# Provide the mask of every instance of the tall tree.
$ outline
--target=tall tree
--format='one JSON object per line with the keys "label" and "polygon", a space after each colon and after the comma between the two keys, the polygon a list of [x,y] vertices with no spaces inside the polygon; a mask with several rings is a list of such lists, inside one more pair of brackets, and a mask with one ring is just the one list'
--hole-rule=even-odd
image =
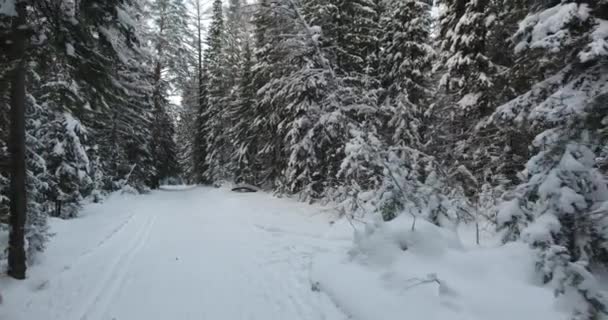
{"label": "tall tree", "polygon": [[251,48],[248,41],[246,40],[243,53],[243,57],[240,68],[241,79],[237,91],[237,98],[234,102],[230,114],[233,124],[231,132],[231,139],[235,145],[235,149],[232,161],[237,163],[233,164],[234,170],[235,182],[242,182],[250,184],[255,184],[255,172],[260,171],[256,164],[256,158],[257,146],[260,142],[255,135],[252,124],[255,122],[255,115],[254,111],[256,94],[253,80],[254,76],[252,71],[254,62]]}
{"label": "tall tree", "polygon": [[430,76],[432,66],[435,56],[433,48],[429,44],[431,28],[430,6],[425,2],[413,0],[394,1],[389,4],[382,20],[384,35],[381,40],[381,45],[383,49],[380,59],[380,70],[383,93],[380,100],[389,117],[388,122],[391,127],[391,142],[398,145],[402,143],[411,147],[420,147],[423,114],[427,111],[433,89]]}
{"label": "tall tree", "polygon": [[[597,287],[585,285],[596,281],[591,271],[607,264],[605,228],[607,224],[604,214],[608,199],[605,182],[596,159],[603,151],[603,119],[607,117],[605,105],[608,91],[606,36],[601,30],[605,27],[605,4],[564,1],[550,4],[544,3],[531,7],[528,15],[523,18],[515,35],[516,43],[514,48],[519,63],[530,66],[529,70],[534,76],[530,77],[517,68],[513,72],[525,78],[514,79],[521,84],[529,83],[527,90],[497,109],[491,120],[499,126],[516,126],[535,137],[530,149],[535,153],[527,162],[522,182],[517,186],[509,199],[502,203],[498,216],[498,227],[505,231],[505,241],[521,238],[537,250],[539,273],[543,282],[553,285],[558,296],[574,299],[572,319],[595,319],[608,313],[608,299]],[[559,21],[550,29],[541,27],[550,21]]]}
{"label": "tall tree", "polygon": [[154,157],[156,172],[153,183],[153,187],[158,187],[161,181],[171,177],[175,177],[179,174],[177,154],[177,147],[175,143],[175,133],[174,124],[169,111],[170,107],[167,96],[172,90],[170,83],[183,88],[187,80],[191,51],[185,46],[189,43],[182,40],[189,34],[187,10],[185,4],[180,0],[157,0],[151,3],[151,14],[155,23],[152,32],[152,41],[156,50],[154,60],[154,90],[153,94],[154,108],[154,113],[152,125],[152,153]]}
{"label": "tall tree", "polygon": [[27,3],[22,0],[15,3],[16,12],[13,18],[12,33],[12,60],[14,64],[11,76],[11,115],[10,120],[11,124],[9,149],[11,154],[12,167],[11,172],[11,204],[9,245],[8,266],[8,274],[12,277],[18,279],[25,279],[26,275],[25,232],[27,202],[26,181],[26,133],[25,124],[26,102],[26,46],[28,37],[27,33],[29,29],[27,23]]}
{"label": "tall tree", "polygon": [[272,80],[284,76],[292,67],[282,58],[288,53],[286,48],[279,45],[284,39],[281,35],[290,33],[293,28],[293,19],[287,15],[288,1],[281,1],[261,0],[254,16],[254,23],[255,47],[254,54],[256,63],[253,68],[254,76],[254,87],[256,92],[255,119],[252,125],[252,129],[259,142],[257,149],[256,161],[261,169],[256,175],[256,184],[269,188],[274,188],[281,177],[281,173],[285,166],[285,158],[282,152],[283,141],[278,132],[278,127],[282,117],[279,112],[278,103],[269,87]]}
{"label": "tall tree", "polygon": [[225,75],[222,50],[224,43],[224,20],[222,4],[222,0],[215,0],[213,3],[213,12],[211,24],[208,31],[207,40],[207,47],[204,58],[205,72],[205,77],[204,81],[201,85],[205,86],[204,99],[199,116],[200,117],[198,134],[199,144],[204,144],[206,148],[204,163],[198,165],[207,170],[201,174],[207,181],[214,182],[226,178],[227,172],[224,171],[223,163],[227,163],[227,152],[228,144],[225,125],[226,109],[222,102],[222,100],[227,92],[226,88]]}
{"label": "tall tree", "polygon": [[495,63],[488,54],[489,48],[487,44],[488,30],[492,29],[496,16],[490,11],[489,0],[447,0],[441,2],[443,8],[439,20],[439,61],[435,67],[439,76],[439,86],[442,90],[436,97],[432,108],[428,113],[430,117],[428,132],[430,139],[429,147],[439,154],[444,164],[453,175],[463,173],[467,178],[458,180],[467,181],[459,184],[472,199],[476,196],[484,180],[493,179],[497,170],[484,170],[483,164],[495,164],[491,160],[495,153],[494,145],[485,139],[490,133],[479,131],[478,124],[489,116],[499,102],[496,97],[500,87],[498,85],[503,67]]}
{"label": "tall tree", "polygon": [[207,111],[208,107],[207,80],[207,71],[204,62],[204,54],[203,47],[204,43],[203,34],[203,25],[204,15],[202,5],[200,0],[194,0],[195,14],[194,25],[196,32],[195,46],[197,51],[196,80],[197,91],[196,92],[196,106],[194,114],[193,129],[190,134],[193,134],[192,141],[191,159],[192,175],[191,179],[197,183],[206,184],[211,183],[207,175],[209,167],[207,161],[208,148],[206,136],[207,136]]}

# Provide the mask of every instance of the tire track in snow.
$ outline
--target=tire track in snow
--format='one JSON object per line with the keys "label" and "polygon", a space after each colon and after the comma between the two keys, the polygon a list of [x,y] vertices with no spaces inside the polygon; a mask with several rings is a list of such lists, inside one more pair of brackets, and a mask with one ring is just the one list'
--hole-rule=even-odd
{"label": "tire track in snow", "polygon": [[[75,258],[73,262],[64,266],[59,272],[48,278],[41,281],[35,285],[35,290],[41,290],[50,286],[54,283],[62,280],[71,270],[76,269],[80,265],[84,263],[99,250],[106,246],[114,238],[122,232],[133,220],[135,213],[131,213],[128,217],[113,229],[92,247],[87,249],[77,256]],[[35,296],[29,298],[25,305],[29,307],[34,303]]]}
{"label": "tire track in snow", "polygon": [[102,239],[94,246],[90,248],[77,257],[75,262],[71,265],[66,266],[65,270],[69,270],[73,265],[77,265],[82,259],[86,259],[87,257],[92,255],[98,250],[106,245],[111,240],[125,229],[125,227],[131,223],[135,215],[134,213],[131,213],[128,218],[115,228]]}
{"label": "tire track in snow", "polygon": [[113,261],[108,270],[100,279],[93,295],[89,297],[88,301],[73,319],[88,320],[98,319],[105,313],[114,295],[120,288],[125,281],[125,277],[129,270],[129,266],[137,253],[145,244],[156,220],[156,215],[152,215],[137,232],[125,250],[118,255],[118,258]]}

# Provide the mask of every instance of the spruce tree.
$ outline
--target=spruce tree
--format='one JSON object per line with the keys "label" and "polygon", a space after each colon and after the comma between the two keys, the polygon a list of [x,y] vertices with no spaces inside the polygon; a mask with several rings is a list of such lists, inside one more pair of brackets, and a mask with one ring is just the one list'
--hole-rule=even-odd
{"label": "spruce tree", "polygon": [[[517,126],[526,130],[529,135],[535,136],[532,146],[533,154],[522,173],[523,182],[517,186],[512,196],[502,204],[498,217],[498,227],[505,230],[506,242],[520,237],[537,249],[538,255],[537,267],[543,281],[553,285],[558,296],[579,301],[572,310],[572,319],[595,319],[601,314],[607,314],[608,300],[597,287],[586,285],[595,281],[591,272],[594,268],[606,265],[605,240],[605,221],[602,217],[607,199],[600,166],[596,161],[602,137],[600,120],[606,117],[605,101],[607,77],[606,51],[594,50],[605,44],[605,38],[593,36],[601,29],[600,4],[582,4],[572,0],[552,5],[544,4],[534,8],[520,23],[516,36],[515,52],[521,63],[530,65],[533,72],[543,69],[545,73],[535,73],[531,78],[516,70],[525,79],[521,84],[530,83],[528,90],[498,108],[492,119],[498,126]],[[564,18],[550,30],[538,26],[558,17]],[[541,55],[546,57],[542,60],[531,63]]]}
{"label": "spruce tree", "polygon": [[283,57],[288,54],[287,48],[280,44],[285,40],[282,34],[289,34],[294,29],[293,19],[287,15],[289,6],[287,1],[278,1],[262,0],[258,5],[254,18],[255,49],[254,54],[256,63],[253,68],[254,76],[254,87],[256,92],[255,119],[252,125],[254,134],[260,142],[257,146],[256,162],[261,169],[256,175],[256,184],[268,188],[275,188],[282,176],[282,172],[286,165],[283,146],[283,137],[278,133],[279,125],[283,118],[280,107],[272,81],[281,77],[291,71],[292,67]]}
{"label": "spruce tree", "polygon": [[241,76],[240,83],[237,89],[237,98],[234,102],[230,114],[233,124],[231,132],[231,139],[235,145],[235,150],[231,160],[236,163],[232,166],[235,168],[234,177],[236,183],[243,182],[249,184],[255,184],[255,172],[260,171],[256,164],[256,158],[257,146],[260,142],[255,135],[252,124],[255,120],[255,103],[256,93],[254,87],[253,62],[253,55],[248,41],[244,45],[243,57],[239,72]]}
{"label": "spruce tree", "polygon": [[382,77],[381,81],[384,91],[380,100],[389,118],[390,131],[392,136],[390,142],[398,145],[402,143],[411,147],[420,147],[423,115],[427,110],[432,92],[430,73],[435,55],[433,48],[429,45],[431,28],[430,6],[424,2],[412,0],[413,1],[397,1],[391,2],[386,10],[387,14],[382,21],[385,32],[381,42],[383,50],[380,60]]}
{"label": "spruce tree", "polygon": [[226,126],[228,122],[226,116],[227,107],[224,99],[228,91],[226,79],[227,70],[225,70],[224,56],[222,51],[225,42],[224,33],[225,28],[222,4],[221,0],[215,0],[213,4],[213,12],[211,24],[208,31],[207,43],[208,47],[205,53],[204,61],[207,79],[204,84],[206,87],[206,109],[202,110],[202,116],[205,120],[203,129],[201,133],[208,149],[205,161],[207,165],[207,170],[205,174],[211,182],[218,182],[222,180],[227,179],[229,174],[223,165],[229,162],[228,160],[231,146],[228,138]]}
{"label": "spruce tree", "polygon": [[155,24],[150,36],[156,50],[154,58],[154,89],[153,96],[154,106],[152,127],[151,131],[152,135],[151,149],[154,159],[154,165],[156,169],[156,174],[152,181],[153,187],[157,188],[163,180],[176,177],[179,173],[179,165],[177,157],[177,146],[175,142],[175,128],[169,112],[170,107],[167,96],[172,90],[169,83],[175,83],[182,87],[187,80],[188,70],[188,62],[192,60],[187,58],[191,53],[183,41],[188,32],[187,17],[187,10],[182,0],[157,0],[152,3],[150,13],[154,20]]}
{"label": "spruce tree", "polygon": [[[197,60],[196,67],[196,79],[195,84],[196,88],[194,96],[196,101],[193,105],[191,112],[193,116],[192,127],[192,131],[190,131],[192,146],[191,145],[190,156],[191,180],[196,183],[203,184],[209,184],[208,167],[207,156],[209,148],[207,138],[208,129],[207,125],[208,119],[208,92],[207,88],[208,76],[206,66],[204,61],[203,40],[203,8],[200,0],[194,0],[195,16],[194,26],[196,30],[196,35],[195,44]],[[186,119],[184,124],[188,123]]]}

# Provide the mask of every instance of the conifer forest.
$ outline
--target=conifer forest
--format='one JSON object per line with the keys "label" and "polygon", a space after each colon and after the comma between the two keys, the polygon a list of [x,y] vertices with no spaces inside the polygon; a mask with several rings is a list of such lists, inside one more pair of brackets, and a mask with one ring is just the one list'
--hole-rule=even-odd
{"label": "conifer forest", "polygon": [[[174,233],[163,231],[164,252],[173,252],[171,238],[200,243],[200,249],[190,249],[207,262],[205,243],[226,243],[255,236],[237,230],[205,241],[186,237],[188,230],[206,237],[218,232],[194,230],[223,220],[228,231],[249,222],[256,231],[275,234],[280,230],[318,230],[295,218],[286,222],[260,213],[276,207],[280,216],[292,211],[315,212],[339,230],[343,223],[353,248],[343,255],[352,268],[353,293],[373,289],[370,284],[355,285],[376,269],[359,260],[386,255],[391,240],[400,247],[387,264],[400,271],[387,272],[378,288],[405,310],[420,306],[414,290],[434,290],[454,305],[435,317],[424,311],[409,314],[416,319],[502,319],[559,319],[584,320],[608,320],[608,0],[0,0],[0,274],[0,319],[178,319],[326,319],[391,320],[389,300],[360,298],[361,306],[347,299],[336,279],[348,272],[312,261],[312,292],[307,286],[299,316],[261,308],[264,303],[242,305],[252,316],[232,314],[231,306],[216,314],[166,317],[129,313],[110,297],[130,288],[127,281],[95,293],[84,313],[29,313],[15,306],[29,297],[22,284],[51,271],[56,260],[68,265],[68,243],[83,245],[80,259],[41,288],[59,300],[58,287],[81,281],[67,273],[87,269],[85,260],[109,250],[107,257],[120,257],[119,240],[129,248],[128,229],[147,223],[142,212],[158,210],[159,224],[175,226]],[[519,305],[508,300],[484,305],[496,315],[489,317],[471,306],[462,276],[479,269],[479,277],[500,278],[511,259],[529,267],[530,273],[512,278],[527,284],[509,294],[552,311],[540,314],[528,309],[513,315],[496,308]],[[447,255],[430,266],[451,266],[444,272],[417,265],[429,257],[404,258],[421,250],[452,250],[467,225],[472,243],[456,250],[471,257],[453,262]],[[348,317],[315,314],[312,294],[322,295]],[[404,281],[394,275],[415,265],[424,274],[403,292],[393,288]],[[147,251],[148,242],[142,242],[142,250],[124,255],[134,266]],[[495,258],[494,267],[463,267],[474,259],[489,261]],[[249,202],[229,186],[257,193]],[[199,218],[170,214],[199,209]],[[315,242],[323,251],[340,252],[334,239],[330,248]],[[291,272],[303,258],[289,257]],[[87,236],[100,246],[84,248]],[[229,270],[218,253],[217,268]],[[117,271],[105,279],[129,278]],[[136,211],[129,221],[118,212]],[[467,270],[450,277],[450,267]],[[157,237],[150,221],[149,242]],[[285,241],[278,237],[263,248]]]}

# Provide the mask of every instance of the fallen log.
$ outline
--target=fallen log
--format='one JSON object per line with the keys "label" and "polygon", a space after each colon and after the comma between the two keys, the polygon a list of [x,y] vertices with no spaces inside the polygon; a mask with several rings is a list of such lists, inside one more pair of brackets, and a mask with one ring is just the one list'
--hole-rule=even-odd
{"label": "fallen log", "polygon": [[252,185],[246,184],[240,184],[235,186],[231,189],[231,190],[235,192],[250,193],[254,193],[260,191],[260,188],[257,187]]}

